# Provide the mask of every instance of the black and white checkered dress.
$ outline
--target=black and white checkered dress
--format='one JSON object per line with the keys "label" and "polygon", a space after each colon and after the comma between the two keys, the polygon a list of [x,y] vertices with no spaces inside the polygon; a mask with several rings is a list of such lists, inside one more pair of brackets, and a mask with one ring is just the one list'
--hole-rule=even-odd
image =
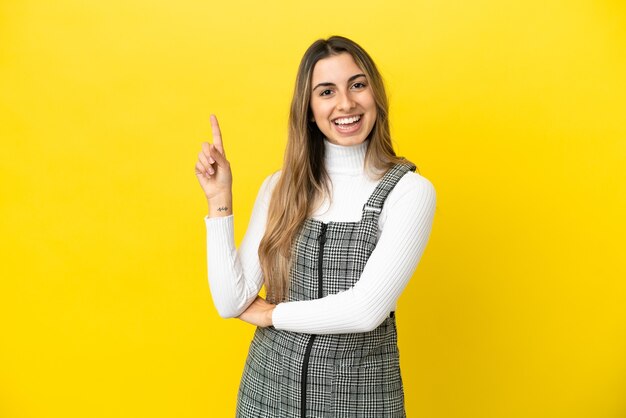
{"label": "black and white checkered dress", "polygon": [[[278,330],[273,327],[257,327],[246,359],[238,394],[236,416],[250,418],[305,417],[405,417],[404,393],[400,369],[395,316],[393,311],[375,330],[363,333],[329,334],[309,334]],[[294,257],[288,301],[312,300],[346,290],[354,286],[377,242],[378,218],[387,196],[404,174],[415,169],[414,164],[402,163],[393,167],[385,174],[364,206],[361,220],[357,222],[323,222],[310,218],[306,220],[294,244]]]}

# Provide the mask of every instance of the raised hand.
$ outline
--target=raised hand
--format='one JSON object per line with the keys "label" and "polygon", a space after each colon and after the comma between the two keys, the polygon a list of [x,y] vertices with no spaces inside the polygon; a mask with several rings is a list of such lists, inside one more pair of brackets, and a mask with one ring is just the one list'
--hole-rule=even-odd
{"label": "raised hand", "polygon": [[216,116],[212,114],[210,118],[212,130],[213,144],[203,141],[195,168],[196,176],[204,192],[211,209],[215,209],[219,206],[225,211],[232,213],[232,208],[228,207],[232,204],[232,174],[229,162],[226,158],[219,126]]}

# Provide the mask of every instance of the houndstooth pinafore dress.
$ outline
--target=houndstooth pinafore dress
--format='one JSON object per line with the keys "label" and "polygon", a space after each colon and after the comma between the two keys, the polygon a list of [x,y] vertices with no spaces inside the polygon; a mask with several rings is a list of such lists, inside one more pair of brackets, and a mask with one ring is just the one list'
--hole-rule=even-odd
{"label": "houndstooth pinafore dress", "polygon": [[[392,311],[376,329],[363,333],[327,334],[308,334],[275,329],[273,326],[257,328],[250,345],[238,392],[236,418],[347,417],[372,417],[405,418],[403,385],[400,371],[395,316]],[[310,218],[306,219],[295,242],[289,295],[287,301],[312,300],[349,289],[359,280],[362,271],[377,242],[378,218],[387,196],[404,174],[416,167],[409,163],[400,163],[387,171],[363,207],[362,218],[359,222],[323,222]]]}

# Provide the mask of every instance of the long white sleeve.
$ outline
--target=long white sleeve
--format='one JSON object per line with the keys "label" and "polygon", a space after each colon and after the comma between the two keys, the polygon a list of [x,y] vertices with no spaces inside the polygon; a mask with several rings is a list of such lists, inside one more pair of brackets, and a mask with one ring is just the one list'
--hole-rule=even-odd
{"label": "long white sleeve", "polygon": [[[429,180],[416,173],[407,172],[388,195],[379,217],[379,240],[355,286],[343,292],[315,300],[278,303],[272,314],[273,326],[277,329],[306,333],[330,334],[368,331],[378,326],[396,305],[398,299],[414,272],[429,238],[435,210],[435,189]],[[212,297],[219,314],[225,318],[237,317],[252,303],[262,287],[263,280],[258,255],[258,247],[264,233],[270,199],[280,171],[266,178],[258,193],[247,230],[239,249],[235,247],[233,229],[233,216],[212,218],[206,217],[208,274]],[[353,222],[360,220],[362,208],[378,183],[365,174],[363,164],[367,144],[345,147],[332,144],[325,140],[326,154],[325,164],[330,176],[332,185],[332,197],[325,200],[312,216],[323,222]]]}
{"label": "long white sleeve", "polygon": [[415,270],[429,238],[435,210],[436,194],[433,186],[426,178],[414,173],[407,173],[399,182],[389,195],[381,213],[385,212],[386,218],[379,240],[355,286],[345,291],[314,300],[279,303],[272,314],[273,326],[277,329],[306,333],[325,334],[360,332],[367,332],[377,327],[393,309],[399,297]]}
{"label": "long white sleeve", "polygon": [[269,203],[270,191],[273,186],[275,175],[270,175],[264,181],[257,195],[247,230],[240,246],[237,251],[234,240],[234,215],[223,217],[205,217],[207,236],[207,246],[208,280],[214,304],[220,316],[226,318],[238,317],[252,303],[258,294],[263,284],[262,273],[258,256],[258,248],[264,233]]}

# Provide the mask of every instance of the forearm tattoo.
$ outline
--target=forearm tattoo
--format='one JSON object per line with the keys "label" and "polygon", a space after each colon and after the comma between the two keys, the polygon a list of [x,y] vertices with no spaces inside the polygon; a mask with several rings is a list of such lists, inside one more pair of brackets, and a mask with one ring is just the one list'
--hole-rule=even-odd
{"label": "forearm tattoo", "polygon": [[219,212],[223,211],[227,211],[228,209],[228,207],[224,206],[220,206],[222,207],[218,207],[217,210]]}

